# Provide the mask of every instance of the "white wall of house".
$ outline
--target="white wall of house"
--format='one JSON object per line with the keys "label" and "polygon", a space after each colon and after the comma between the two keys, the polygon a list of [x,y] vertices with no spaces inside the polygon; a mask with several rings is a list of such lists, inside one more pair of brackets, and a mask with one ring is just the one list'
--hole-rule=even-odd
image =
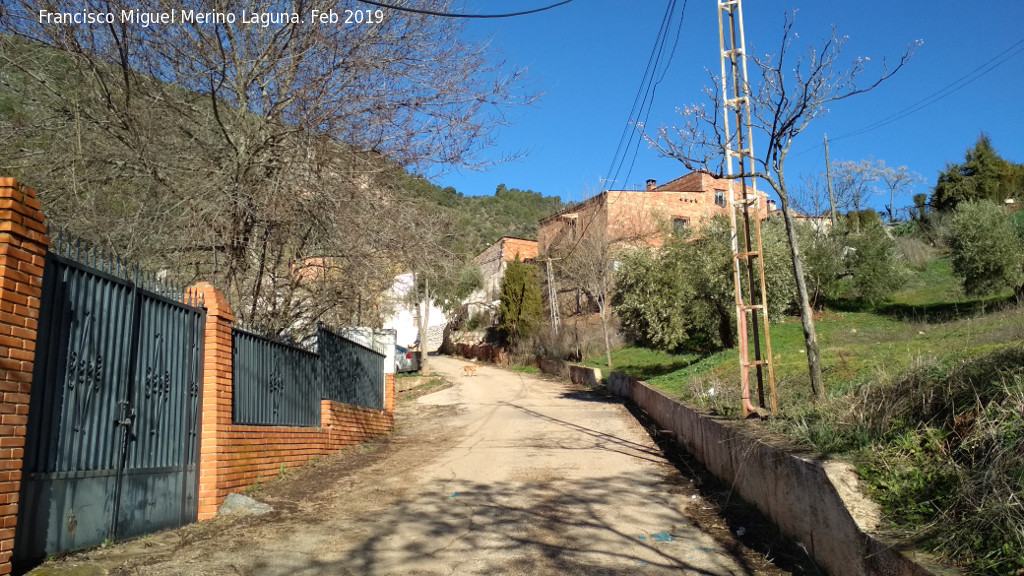
{"label": "white wall of house", "polygon": [[[413,277],[411,273],[398,275],[390,291],[393,304],[394,312],[383,324],[384,328],[395,330],[397,343],[402,346],[407,347],[413,346],[419,338],[418,317],[423,311],[423,305],[409,305],[408,296],[413,287]],[[430,307],[425,351],[430,352],[436,351],[442,345],[443,331],[448,322],[445,312],[432,302]]]}

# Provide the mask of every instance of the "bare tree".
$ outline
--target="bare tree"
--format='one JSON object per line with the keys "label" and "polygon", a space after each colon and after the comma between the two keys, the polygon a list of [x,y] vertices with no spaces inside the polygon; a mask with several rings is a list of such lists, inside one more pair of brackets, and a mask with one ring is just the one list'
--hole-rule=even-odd
{"label": "bare tree", "polygon": [[[827,176],[823,174],[803,174],[801,178],[801,185],[792,191],[790,200],[793,207],[798,211],[812,217],[818,218],[837,210],[845,208],[845,206],[839,204],[834,194],[830,194],[828,187]],[[815,228],[818,234],[823,233],[824,227],[816,224]]]}
{"label": "bare tree", "polygon": [[860,233],[860,225],[859,214],[867,206],[870,195],[878,191],[873,185],[878,180],[884,163],[870,159],[858,161],[840,161],[835,164],[834,176],[835,192],[837,204],[842,204],[852,209],[858,217],[852,219],[855,233]]}
{"label": "bare tree", "polygon": [[[559,285],[579,290],[597,307],[601,320],[607,365],[612,368],[611,349],[611,301],[614,289],[615,272],[624,251],[634,247],[649,246],[653,239],[668,234],[672,228],[671,219],[642,202],[638,204],[623,203],[616,195],[618,191],[606,191],[587,209],[581,210],[578,220],[567,228],[567,234],[558,236],[550,248],[551,256],[557,258]],[[609,207],[612,202],[616,204],[616,215],[614,221],[609,221]]]}
{"label": "bare tree", "polygon": [[617,252],[623,248],[608,239],[607,227],[603,225],[594,227],[572,244],[564,245],[554,253],[560,258],[558,270],[562,285],[578,289],[596,306],[600,317],[607,365],[612,368],[610,324],[612,291],[614,287],[614,271]]}
{"label": "bare tree", "polygon": [[[297,0],[288,4],[302,22],[263,26],[235,22],[201,23],[192,20],[162,27],[123,22],[93,27],[40,23],[39,12],[120,12],[121,4],[106,0],[14,0],[4,3],[0,60],[17,73],[26,101],[49,111],[44,123],[59,128],[65,143],[87,142],[61,148],[70,162],[54,162],[49,144],[39,136],[31,147],[13,149],[12,163],[27,171],[55,164],[44,192],[66,204],[68,213],[95,212],[97,235],[122,234],[111,243],[160,244],[153,260],[190,268],[196,277],[213,278],[227,292],[241,316],[261,316],[296,304],[271,290],[286,282],[287,266],[326,256],[345,273],[324,276],[335,283],[366,264],[388,258],[389,221],[379,217],[396,192],[388,181],[389,163],[417,167],[476,164],[477,152],[488,144],[495,128],[505,123],[504,107],[532,100],[518,90],[523,72],[492,62],[487,44],[464,41],[458,20],[380,10],[369,25],[337,25],[309,22],[311,10],[348,7],[332,2]],[[209,4],[200,0],[143,0],[133,4],[138,12],[207,11]],[[218,13],[271,13],[282,9],[279,2],[227,0],[217,3]],[[132,236],[117,231],[125,221],[101,206],[100,188],[134,220]],[[351,286],[344,301],[359,300],[363,292]],[[92,191],[81,192],[83,179]],[[449,2],[430,7],[443,10]]]}
{"label": "bare tree", "polygon": [[913,184],[926,181],[921,175],[913,171],[909,170],[907,166],[893,167],[886,167],[884,161],[880,161],[879,169],[880,167],[879,177],[886,187],[890,197],[888,205],[886,207],[887,213],[890,223],[896,221],[896,209],[894,204],[896,195],[906,192]]}
{"label": "bare tree", "polygon": [[[816,399],[824,398],[819,348],[792,215],[784,168],[793,141],[815,119],[825,114],[829,104],[872,90],[903,67],[911,56],[914,47],[910,45],[891,68],[883,61],[881,71],[869,82],[862,84],[857,81],[866,70],[868,59],[859,57],[844,69],[838,62],[846,38],[837,35],[835,27],[819,48],[811,47],[803,55],[793,56],[792,51],[794,17],[787,13],[778,52],[761,57],[751,57],[759,74],[756,86],[751,89],[751,124],[764,136],[755,150],[762,150],[749,173],[732,176],[762,179],[779,195],[793,262],[805,339],[811,386]],[[724,158],[728,136],[719,120],[725,111],[721,96],[716,88],[706,88],[705,92],[711,102],[709,106],[698,105],[682,110],[685,120],[682,126],[659,128],[656,135],[648,136],[648,141],[665,155],[676,158],[691,170],[706,170],[719,177],[726,177]]]}

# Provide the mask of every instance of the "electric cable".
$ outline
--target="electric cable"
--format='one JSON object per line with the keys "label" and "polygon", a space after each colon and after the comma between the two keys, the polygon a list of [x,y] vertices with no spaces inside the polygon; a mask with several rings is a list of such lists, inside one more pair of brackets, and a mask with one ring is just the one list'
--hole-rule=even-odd
{"label": "electric cable", "polygon": [[450,18],[482,19],[491,18],[505,18],[521,16],[533,14],[549,10],[569,3],[575,0],[565,0],[543,7],[519,12],[498,14],[477,14],[451,13],[415,8],[394,5],[374,0],[358,0],[359,2],[393,10],[418,14]]}
{"label": "electric cable", "polygon": [[[676,5],[676,0],[670,0],[666,8],[639,87],[629,114],[630,119],[637,118],[643,113],[645,123],[649,117],[657,87],[664,79],[678,45],[688,0],[684,0],[680,13],[675,38],[669,58],[657,80],[658,68],[666,46]],[[634,127],[627,121],[612,160],[605,182],[614,181],[619,175],[632,147],[633,152],[626,178],[631,174],[639,148],[640,139]],[[579,246],[597,215],[596,211],[584,224],[575,241],[563,258],[569,258]],[[637,138],[635,148],[633,142],[634,135]],[[602,193],[609,192],[602,189]]]}
{"label": "electric cable", "polygon": [[[897,111],[873,123],[830,139],[831,143],[861,135],[893,123],[925,108],[966,87],[1024,51],[1024,38],[1018,41],[971,71],[936,91]],[[816,144],[792,156],[797,157],[821,148],[823,144]]]}
{"label": "electric cable", "polygon": [[629,151],[633,146],[633,139],[636,134],[636,130],[631,128],[630,122],[639,117],[650,104],[649,100],[653,100],[651,91],[659,62],[663,53],[668,31],[670,27],[671,17],[676,4],[676,0],[670,0],[667,6],[657,33],[646,67],[629,113],[629,117],[621,135],[608,172],[605,178],[605,182],[617,180]]}
{"label": "electric cable", "polygon": [[[965,87],[993,70],[1018,54],[1024,51],[1024,38],[975,69],[930,95],[870,125],[836,137],[832,141],[837,141],[859,135],[899,120],[948,96]],[[998,62],[994,62],[1018,46],[1021,47]],[[964,81],[987,66],[974,78]]]}

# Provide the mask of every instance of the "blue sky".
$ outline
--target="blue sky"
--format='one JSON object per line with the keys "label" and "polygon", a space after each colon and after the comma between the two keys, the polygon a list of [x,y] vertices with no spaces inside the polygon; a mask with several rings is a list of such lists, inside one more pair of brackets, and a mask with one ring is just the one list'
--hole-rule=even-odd
{"label": "blue sky", "polygon": [[[848,38],[841,62],[861,57],[871,58],[865,79],[878,71],[883,58],[895,59],[910,42],[924,41],[906,68],[874,91],[833,105],[826,117],[815,120],[794,144],[785,172],[792,186],[802,174],[824,172],[823,134],[828,132],[832,160],[882,159],[890,166],[905,165],[928,179],[912,192],[929,192],[938,172],[948,163],[962,161],[964,152],[984,130],[1004,158],[1024,163],[1024,0],[994,0],[986,3],[957,0],[908,1],[852,0],[747,0],[743,6],[747,41],[757,53],[775,52],[786,11],[798,9],[795,29],[799,51],[826,38],[833,23]],[[475,38],[488,39],[508,62],[528,68],[530,88],[544,94],[535,105],[510,111],[515,123],[501,130],[494,146],[482,155],[484,160],[524,151],[526,157],[482,171],[453,170],[433,179],[469,195],[491,195],[499,184],[577,201],[599,192],[624,128],[668,1],[576,0],[570,4],[535,15],[505,19],[467,21],[465,32]],[[720,69],[716,0],[688,0],[681,34],[671,62],[657,90],[647,126],[671,125],[677,121],[676,107],[705,101],[702,89],[709,81],[705,69]],[[641,187],[648,177],[663,183],[685,173],[684,166],[641,143],[628,181],[623,170],[613,188]],[[861,134],[850,135],[897,113],[960,80],[1007,50],[1008,60],[967,85],[907,116]],[[462,8],[477,13],[523,10],[547,4],[549,0],[465,1]],[[880,209],[883,203],[879,195],[873,205]],[[896,206],[911,204],[909,195]]]}

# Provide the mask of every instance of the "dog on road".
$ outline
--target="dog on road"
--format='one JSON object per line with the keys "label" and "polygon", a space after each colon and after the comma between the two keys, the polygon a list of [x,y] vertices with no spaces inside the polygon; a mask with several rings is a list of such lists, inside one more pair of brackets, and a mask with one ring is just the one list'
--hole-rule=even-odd
{"label": "dog on road", "polygon": [[464,376],[476,376],[477,366],[473,365],[468,365],[463,367],[463,372]]}

